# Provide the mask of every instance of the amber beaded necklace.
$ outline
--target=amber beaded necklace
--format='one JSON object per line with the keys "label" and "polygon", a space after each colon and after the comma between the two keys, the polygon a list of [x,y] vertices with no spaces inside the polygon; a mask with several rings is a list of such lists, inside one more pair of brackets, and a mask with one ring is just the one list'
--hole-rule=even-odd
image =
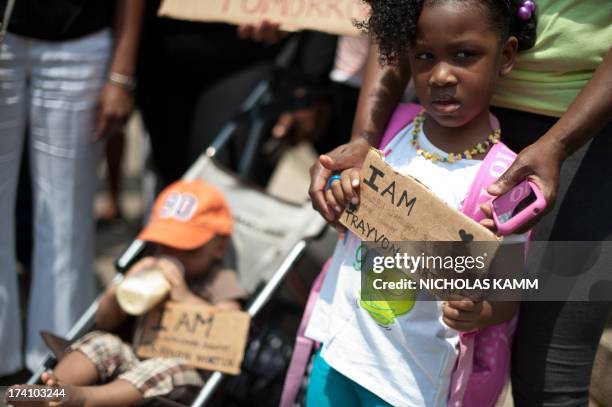
{"label": "amber beaded necklace", "polygon": [[411,142],[418,154],[429,160],[435,162],[439,161],[449,163],[453,163],[465,159],[472,159],[473,156],[481,153],[485,153],[492,144],[496,144],[500,138],[500,129],[494,129],[485,141],[477,144],[474,148],[467,150],[460,154],[450,153],[446,156],[443,156],[437,153],[424,150],[419,144],[418,139],[425,117],[425,112],[423,111],[416,116],[414,120],[414,125]]}

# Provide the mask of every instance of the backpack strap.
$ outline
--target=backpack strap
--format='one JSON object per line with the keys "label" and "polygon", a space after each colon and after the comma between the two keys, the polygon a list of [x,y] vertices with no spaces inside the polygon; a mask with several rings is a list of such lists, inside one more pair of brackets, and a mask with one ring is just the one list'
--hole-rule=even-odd
{"label": "backpack strap", "polygon": [[449,398],[447,404],[450,407],[462,407],[467,384],[471,375],[473,370],[474,348],[475,348],[474,343],[476,331],[472,332],[460,333],[459,350],[456,365],[451,378],[451,382],[449,388]]}
{"label": "backpack strap", "polygon": [[411,122],[421,112],[422,108],[419,104],[399,104],[394,111],[388,123],[382,139],[379,146],[379,150],[383,150],[389,143],[399,132],[402,129]]}
{"label": "backpack strap", "polygon": [[[470,188],[460,211],[476,221],[482,220],[485,216],[481,210],[480,205],[489,201],[494,197],[487,193],[487,188],[493,183],[510,167],[517,155],[503,143],[499,142],[494,144],[485,157]],[[455,407],[463,406],[467,387],[474,368],[475,347],[480,331],[460,333],[459,352],[455,369],[452,376],[449,394],[448,406]],[[496,119],[492,116],[491,121],[493,125]],[[486,330],[494,329],[496,327],[490,327]]]}
{"label": "backpack strap", "polygon": [[305,331],[318,298],[324,280],[331,263],[331,257],[324,265],[321,271],[313,283],[301,321],[298,330],[292,356],[285,379],[280,403],[279,407],[292,407],[301,385],[310,357],[315,341],[304,336]]}
{"label": "backpack strap", "polygon": [[461,211],[468,216],[478,222],[484,218],[485,216],[480,209],[480,205],[489,201],[494,197],[487,192],[487,188],[499,178],[510,166],[518,155],[501,142],[494,144],[485,157],[477,174],[469,190],[466,198],[462,206]]}

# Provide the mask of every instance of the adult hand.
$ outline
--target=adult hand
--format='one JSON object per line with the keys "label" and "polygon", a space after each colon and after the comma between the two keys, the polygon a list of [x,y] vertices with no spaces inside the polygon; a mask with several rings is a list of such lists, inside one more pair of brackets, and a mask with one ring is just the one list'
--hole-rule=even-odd
{"label": "adult hand", "polygon": [[310,106],[302,109],[282,113],[272,130],[272,137],[279,139],[285,139],[295,143],[302,141],[309,141],[314,142],[318,141],[321,137],[323,130],[328,127],[331,116],[331,108],[328,102],[318,102]]}
{"label": "adult hand", "polygon": [[559,185],[560,171],[561,166],[566,157],[565,151],[559,143],[541,138],[521,151],[517,158],[507,171],[493,184],[488,188],[488,192],[492,195],[497,196],[501,195],[509,191],[526,178],[536,184],[541,190],[546,201],[546,209],[538,214],[536,217],[515,232],[517,234],[525,233],[533,227],[541,218],[545,214],[552,209],[555,203]]}
{"label": "adult hand", "polygon": [[[333,173],[342,171],[348,169],[355,169],[360,170],[371,145],[364,138],[358,138],[336,148],[327,154],[321,155],[317,161],[311,166],[310,171],[311,181],[309,192],[312,202],[313,208],[319,212],[329,222],[336,227],[340,227],[337,221],[339,213],[338,208],[328,204],[326,197],[326,188],[328,180]],[[359,188],[359,177],[351,181],[350,187],[355,188]],[[348,197],[353,195],[347,192]]]}
{"label": "adult hand", "polygon": [[99,100],[96,115],[95,140],[114,135],[119,133],[123,128],[134,108],[134,99],[133,94],[129,91],[113,84],[107,83],[103,88]]}
{"label": "adult hand", "polygon": [[280,29],[280,23],[274,23],[267,20],[263,20],[257,24],[243,24],[238,26],[237,30],[237,34],[240,39],[249,39],[256,42],[262,42],[269,45],[279,43],[289,33]]}

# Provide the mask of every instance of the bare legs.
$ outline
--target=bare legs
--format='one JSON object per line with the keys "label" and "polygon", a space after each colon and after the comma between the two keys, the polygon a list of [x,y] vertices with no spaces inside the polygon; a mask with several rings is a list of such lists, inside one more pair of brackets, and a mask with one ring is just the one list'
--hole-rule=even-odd
{"label": "bare legs", "polygon": [[59,385],[66,388],[66,398],[52,404],[53,405],[70,407],[74,406],[93,407],[129,406],[142,399],[141,393],[131,384],[125,380],[117,379],[106,384],[96,385],[99,379],[96,367],[84,354],[78,351],[73,351],[64,357],[52,373],[44,373],[41,378],[44,384],[51,386]]}
{"label": "bare legs", "polygon": [[77,350],[69,353],[60,361],[54,370],[52,376],[47,373],[43,373],[42,380],[44,384],[51,385],[59,383],[80,386],[94,385],[98,382],[99,378],[97,370],[94,364],[81,352]]}

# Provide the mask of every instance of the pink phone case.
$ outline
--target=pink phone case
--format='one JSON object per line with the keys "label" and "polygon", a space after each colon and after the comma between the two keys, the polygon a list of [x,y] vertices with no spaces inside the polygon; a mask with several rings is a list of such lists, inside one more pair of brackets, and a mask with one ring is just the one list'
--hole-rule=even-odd
{"label": "pink phone case", "polygon": [[[546,202],[539,188],[533,183],[527,180],[524,180],[513,188],[512,190],[496,198],[492,201],[493,217],[498,230],[501,235],[509,235],[526,223],[532,219],[546,207]],[[514,210],[523,200],[529,196],[532,190],[535,196],[535,200],[517,214],[513,214]]]}

